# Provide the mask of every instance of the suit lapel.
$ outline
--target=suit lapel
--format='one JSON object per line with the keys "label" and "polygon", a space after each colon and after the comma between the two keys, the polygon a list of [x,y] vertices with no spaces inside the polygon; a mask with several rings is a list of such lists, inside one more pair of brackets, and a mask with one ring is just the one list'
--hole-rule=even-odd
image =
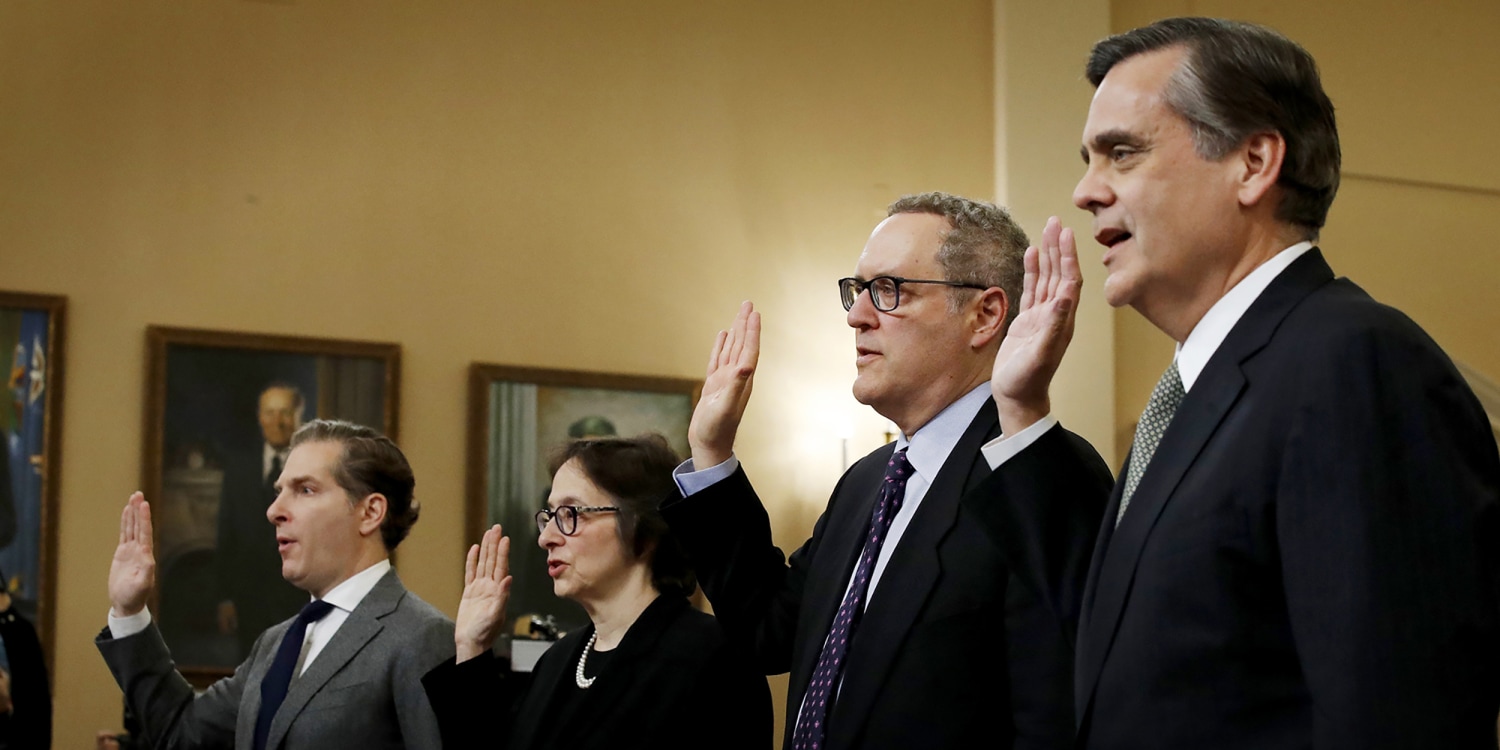
{"label": "suit lapel", "polygon": [[280,747],[292,722],[333,676],[343,669],[385,627],[379,620],[394,611],[406,592],[393,569],[386,573],[357,606],[301,676],[292,681],[285,700],[274,718],[267,737],[267,748]]}
{"label": "suit lapel", "polygon": [[1239,320],[1209,360],[1166,431],[1139,484],[1124,518],[1115,526],[1123,483],[1117,481],[1106,515],[1088,587],[1078,654],[1076,693],[1079,721],[1085,721],[1102,667],[1110,649],[1133,583],[1139,559],[1159,516],[1170,501],[1177,486],[1248,385],[1241,365],[1266,345],[1288,313],[1310,293],[1333,279],[1332,272],[1316,247],[1299,258],[1273,280]]}
{"label": "suit lapel", "polygon": [[943,571],[936,550],[955,525],[963,492],[983,479],[991,471],[980,455],[980,447],[998,432],[998,419],[993,401],[987,401],[951,451],[898,543],[867,606],[849,649],[842,685],[830,719],[830,747],[848,746],[863,727],[896,657]]}
{"label": "suit lapel", "polygon": [[886,466],[895,450],[893,443],[876,450],[854,466],[835,493],[837,505],[829,515],[822,547],[816,552],[819,563],[825,559],[835,561],[828,573],[809,578],[806,583],[796,642],[804,646],[790,676],[789,691],[799,696],[804,693],[835,614],[840,605],[863,544]]}

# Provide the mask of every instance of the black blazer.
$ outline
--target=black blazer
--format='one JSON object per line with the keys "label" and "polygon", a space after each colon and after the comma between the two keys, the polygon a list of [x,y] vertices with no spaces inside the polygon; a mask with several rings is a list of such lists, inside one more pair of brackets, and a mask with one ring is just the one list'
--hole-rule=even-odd
{"label": "black blazer", "polygon": [[[0,716],[0,748],[43,750],[51,747],[52,721],[52,705],[45,657],[36,630],[29,621],[19,615],[14,606],[0,613],[0,640],[3,640],[10,664],[10,690],[14,712]],[[6,460],[0,455],[0,464]]]}
{"label": "black blazer", "polygon": [[[991,474],[979,448],[1000,431],[994,405],[988,401],[951,452],[894,551],[849,646],[840,694],[828,720],[827,749],[974,747],[1065,748],[1071,740],[1072,637],[1036,589],[1019,586],[1007,560],[958,501],[968,491],[980,502],[1005,503],[1009,498],[992,494],[984,480]],[[743,471],[701,492],[663,505],[663,514],[689,552],[702,585],[731,638],[750,651],[766,674],[790,672],[785,740],[788,748],[805,689],[861,548],[893,445],[886,445],[860,460],[844,474],[809,540],[788,559],[772,544],[768,517]],[[1095,523],[1073,538],[1086,561],[1110,476],[1106,465],[1084,441],[1068,434],[1074,461],[1087,467],[1076,479],[1091,484]],[[1072,569],[1080,585],[1086,570],[1081,562]]]}
{"label": "black blazer", "polygon": [[513,674],[491,653],[456,665],[452,659],[429,672],[422,681],[437,717],[445,748],[509,748],[519,750],[614,748],[724,748],[763,749],[771,747],[773,719],[767,681],[729,647],[714,617],[692,609],[683,597],[664,595],[657,598],[631,626],[608,662],[578,702],[570,702],[578,659],[594,630],[592,625],[565,637],[545,652],[531,675]]}
{"label": "black blazer", "polygon": [[[1500,684],[1500,460],[1482,409],[1443,352],[1412,321],[1333,274],[1316,249],[1299,258],[1262,293],[1213,355],[1171,422],[1118,528],[1108,520],[1101,527],[1084,598],[1076,679],[1080,748],[1494,748]],[[1068,472],[1065,460],[1025,451],[999,471],[1014,474]],[[1121,497],[1116,486],[1105,517],[1113,520]]]}

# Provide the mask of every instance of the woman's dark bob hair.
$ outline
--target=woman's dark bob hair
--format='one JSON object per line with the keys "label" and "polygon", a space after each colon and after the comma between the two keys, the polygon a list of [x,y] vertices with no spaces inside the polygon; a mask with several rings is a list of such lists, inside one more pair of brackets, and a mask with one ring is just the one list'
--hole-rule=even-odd
{"label": "woman's dark bob hair", "polygon": [[612,437],[572,440],[557,447],[550,456],[549,471],[553,476],[566,462],[576,461],[590,481],[613,498],[620,510],[617,516],[619,536],[627,549],[638,558],[654,547],[651,560],[652,582],[659,592],[686,597],[692,594],[698,582],[685,553],[668,527],[659,509],[662,502],[679,494],[672,474],[680,460],[662,435],[649,433],[630,438]]}

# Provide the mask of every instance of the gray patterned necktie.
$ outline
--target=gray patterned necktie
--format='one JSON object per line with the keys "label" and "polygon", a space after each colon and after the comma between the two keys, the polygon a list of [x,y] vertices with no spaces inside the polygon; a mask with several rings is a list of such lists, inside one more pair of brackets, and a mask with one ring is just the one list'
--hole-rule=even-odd
{"label": "gray patterned necktie", "polygon": [[1137,426],[1124,488],[1116,521],[1117,525],[1124,514],[1132,496],[1142,477],[1162,437],[1185,396],[1185,392],[1175,358],[1153,390],[1145,410]]}

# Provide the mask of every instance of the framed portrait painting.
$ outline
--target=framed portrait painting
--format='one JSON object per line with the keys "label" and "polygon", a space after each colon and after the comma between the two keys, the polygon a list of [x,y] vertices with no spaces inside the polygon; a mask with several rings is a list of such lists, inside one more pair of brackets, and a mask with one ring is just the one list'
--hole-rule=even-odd
{"label": "framed portrait painting", "polygon": [[53,642],[55,610],[58,482],[60,458],[66,299],[59,296],[0,291],[0,352],[5,352],[5,403],[0,408],[0,436],[5,446],[0,461],[0,582],[15,611],[32,622],[50,664]]}
{"label": "framed portrait painting", "polygon": [[268,627],[296,614],[309,596],[283,579],[274,528],[266,516],[292,433],[310,419],[341,419],[373,427],[397,439],[400,346],[396,344],[252,334],[152,326],[147,330],[148,364],[142,487],[152,505],[157,559],[157,590],[153,610],[161,632],[183,674],[200,687],[228,674],[246,657],[256,637]]}
{"label": "framed portrait painting", "polygon": [[552,581],[546,571],[546,552],[537,545],[536,512],[545,507],[551,484],[547,466],[550,451],[567,440],[618,435],[627,437],[649,432],[660,433],[680,456],[688,455],[687,428],[702,385],[698,380],[528,368],[476,363],[470,367],[469,408],[467,538],[473,544],[489,526],[499,522],[511,540],[510,569],[513,579],[507,616],[524,624],[531,616],[550,617],[563,632],[588,623],[581,607],[552,595]]}

